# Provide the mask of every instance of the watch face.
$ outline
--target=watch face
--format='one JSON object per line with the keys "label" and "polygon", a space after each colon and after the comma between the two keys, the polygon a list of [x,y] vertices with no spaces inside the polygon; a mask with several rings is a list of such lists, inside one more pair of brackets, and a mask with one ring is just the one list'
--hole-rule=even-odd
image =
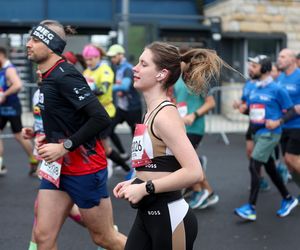
{"label": "watch face", "polygon": [[148,181],[146,185],[146,190],[149,194],[153,194],[155,192],[154,183],[153,185],[152,181]]}
{"label": "watch face", "polygon": [[69,139],[68,139],[64,141],[64,146],[66,149],[70,149],[71,148],[73,144],[71,140]]}

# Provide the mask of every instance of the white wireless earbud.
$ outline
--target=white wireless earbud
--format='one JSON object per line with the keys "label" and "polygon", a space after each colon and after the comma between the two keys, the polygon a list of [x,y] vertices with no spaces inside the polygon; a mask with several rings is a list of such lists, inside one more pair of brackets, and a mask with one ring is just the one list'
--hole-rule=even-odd
{"label": "white wireless earbud", "polygon": [[162,73],[158,73],[156,77],[157,78],[162,77]]}

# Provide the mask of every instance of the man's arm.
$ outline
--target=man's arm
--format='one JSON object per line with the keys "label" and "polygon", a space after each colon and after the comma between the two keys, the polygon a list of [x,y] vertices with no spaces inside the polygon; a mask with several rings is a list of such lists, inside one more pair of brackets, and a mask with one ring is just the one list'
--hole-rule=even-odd
{"label": "man's arm", "polygon": [[22,82],[20,78],[17,73],[16,69],[12,67],[11,67],[6,70],[6,75],[8,82],[10,86],[4,93],[4,96],[7,97],[13,94],[17,93],[21,90],[22,86]]}
{"label": "man's arm", "polygon": [[107,113],[103,107],[96,98],[94,100],[86,105],[80,109],[80,113],[81,112],[88,117],[88,119],[86,123],[74,134],[69,138],[72,141],[73,145],[71,149],[72,150],[76,149],[79,146],[100,133],[102,131],[108,127],[111,123],[111,121]]}

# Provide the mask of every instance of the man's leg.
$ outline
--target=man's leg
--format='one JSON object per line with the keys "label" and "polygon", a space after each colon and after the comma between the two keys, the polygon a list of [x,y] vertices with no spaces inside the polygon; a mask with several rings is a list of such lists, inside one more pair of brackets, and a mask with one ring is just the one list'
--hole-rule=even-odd
{"label": "man's leg", "polygon": [[83,220],[90,233],[92,238],[96,244],[106,249],[111,250],[123,250],[126,242],[126,237],[122,234],[118,232],[114,229],[113,222],[113,215],[111,202],[110,198],[102,198],[99,205],[88,209],[84,209],[80,208],[80,212]]}
{"label": "man's leg", "polygon": [[[4,140],[0,139],[0,175],[5,175],[7,172],[7,170],[3,163],[4,149],[3,141]],[[3,130],[5,127],[8,120],[6,117],[0,116],[0,135],[2,135],[3,131]]]}
{"label": "man's leg", "polygon": [[65,220],[68,215],[73,204],[72,200],[67,193],[59,190],[43,189],[39,190],[38,199],[37,220],[34,232],[34,237],[38,246],[38,250],[57,250],[56,242],[58,234]]}

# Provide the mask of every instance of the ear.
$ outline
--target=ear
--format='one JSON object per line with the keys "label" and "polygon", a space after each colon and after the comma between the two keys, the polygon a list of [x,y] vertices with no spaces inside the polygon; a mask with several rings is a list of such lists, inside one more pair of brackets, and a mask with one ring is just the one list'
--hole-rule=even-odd
{"label": "ear", "polygon": [[158,73],[156,76],[156,78],[161,78],[162,77],[162,73]]}
{"label": "ear", "polygon": [[156,76],[156,77],[158,80],[162,80],[165,79],[168,73],[168,70],[164,69],[160,71]]}

